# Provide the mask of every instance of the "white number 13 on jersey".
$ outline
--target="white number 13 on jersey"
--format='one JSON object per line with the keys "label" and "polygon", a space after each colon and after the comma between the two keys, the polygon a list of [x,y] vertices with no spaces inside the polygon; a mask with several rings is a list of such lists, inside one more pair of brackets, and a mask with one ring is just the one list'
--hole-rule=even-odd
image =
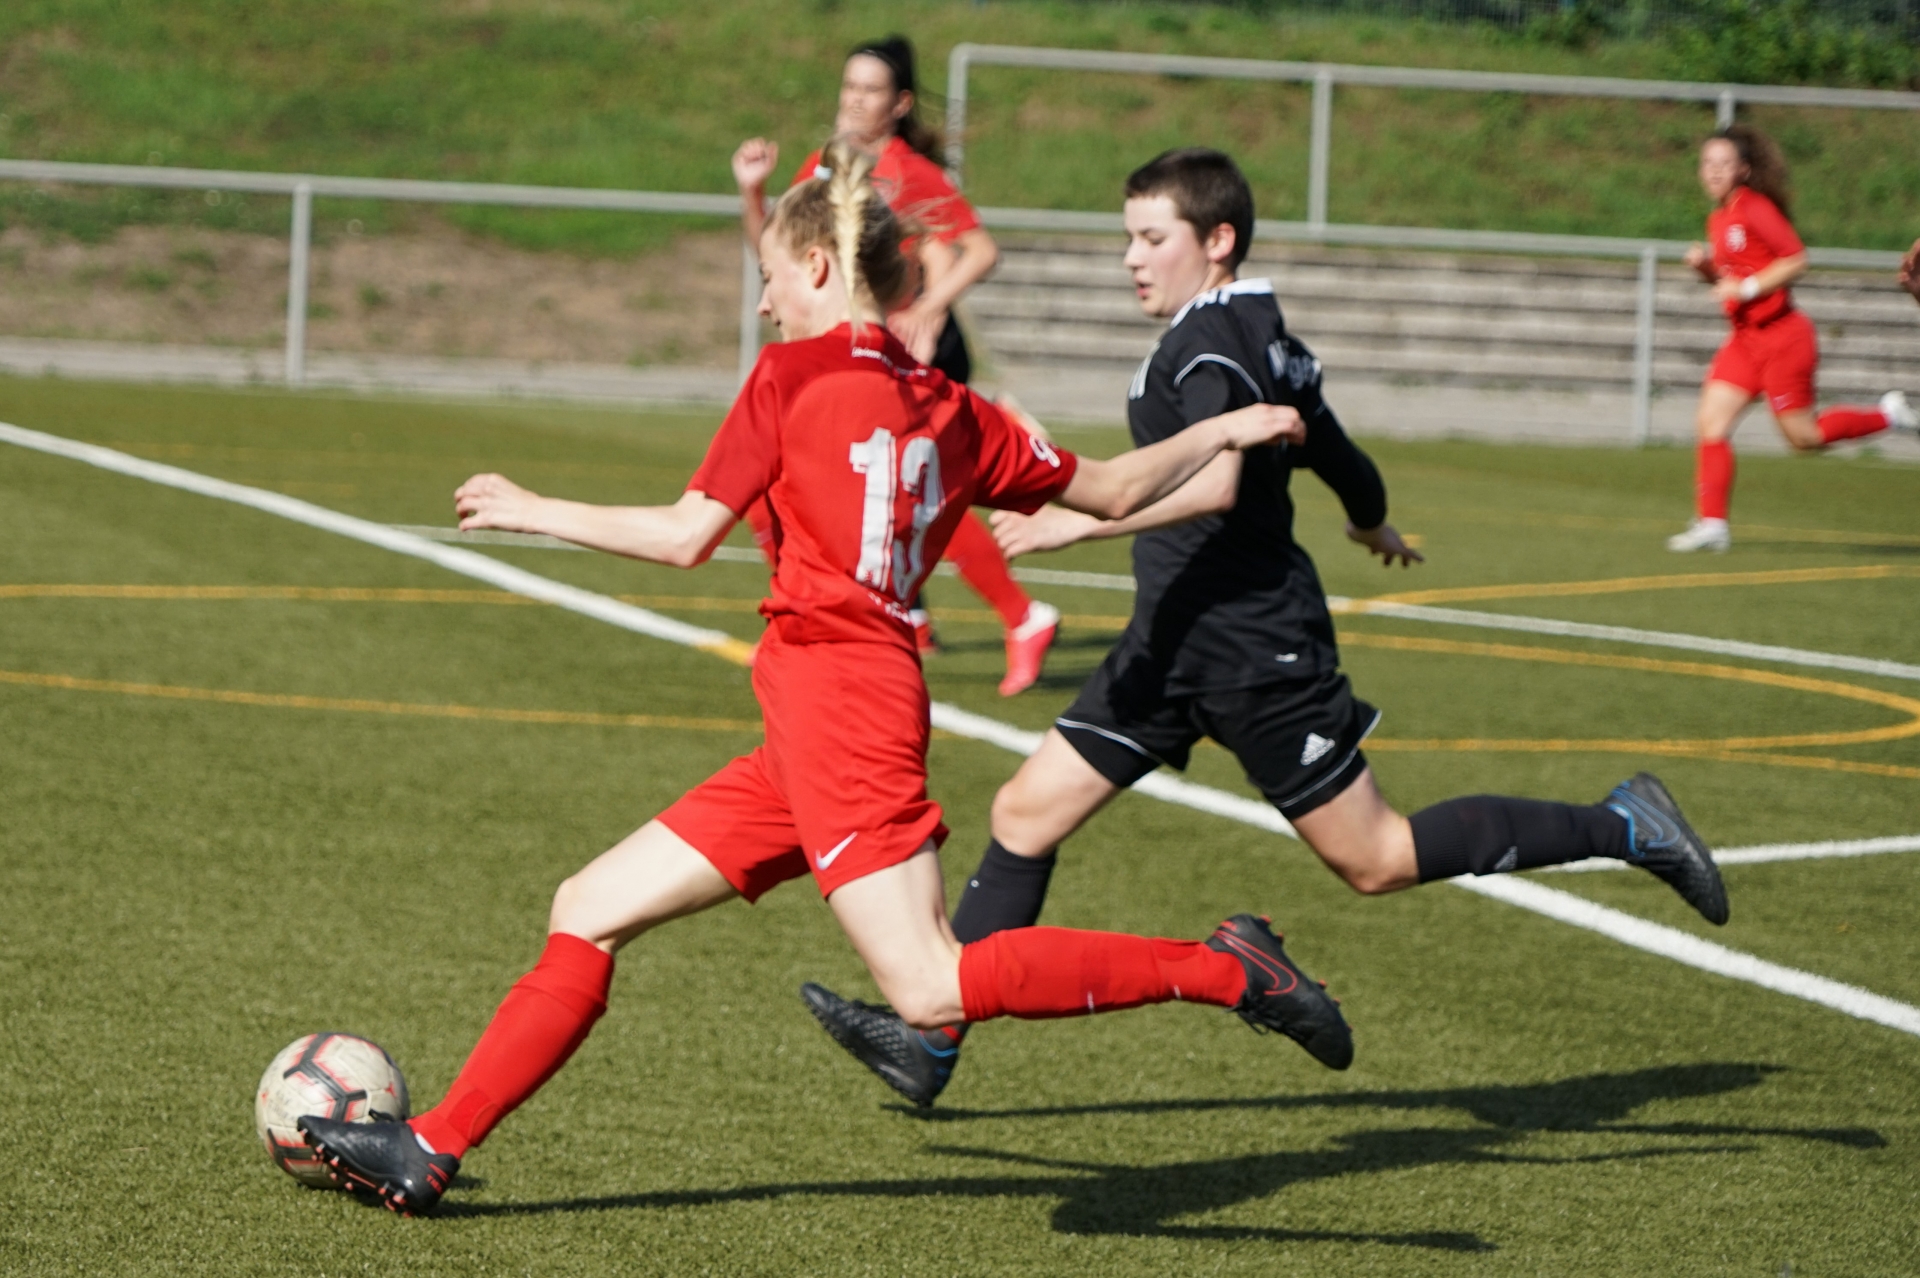
{"label": "white number 13 on jersey", "polygon": [[[932,439],[921,435],[907,440],[895,469],[896,437],[878,427],[867,440],[850,445],[849,461],[855,473],[865,476],[860,548],[855,580],[879,590],[888,590],[901,604],[908,604],[923,575],[925,534],[945,505],[937,447]],[[910,535],[905,541],[894,536],[896,495],[900,490],[914,497]]]}

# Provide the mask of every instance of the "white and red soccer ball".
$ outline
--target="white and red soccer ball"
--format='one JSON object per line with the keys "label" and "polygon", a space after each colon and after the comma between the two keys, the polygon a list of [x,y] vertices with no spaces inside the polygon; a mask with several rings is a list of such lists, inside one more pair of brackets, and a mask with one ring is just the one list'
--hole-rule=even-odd
{"label": "white and red soccer ball", "polygon": [[403,1120],[411,1116],[407,1085],[398,1067],[380,1045],[352,1034],[322,1032],[303,1036],[282,1050],[268,1067],[257,1088],[255,1110],[256,1132],[276,1164],[294,1178],[313,1187],[328,1188],[333,1184],[322,1163],[297,1128],[297,1119],[307,1115],[352,1122]]}

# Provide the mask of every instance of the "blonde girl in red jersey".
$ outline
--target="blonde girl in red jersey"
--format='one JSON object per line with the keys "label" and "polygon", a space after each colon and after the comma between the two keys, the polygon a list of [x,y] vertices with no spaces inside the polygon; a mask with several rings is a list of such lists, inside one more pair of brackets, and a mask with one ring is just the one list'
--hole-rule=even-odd
{"label": "blonde girl in red jersey", "polygon": [[1714,133],[1701,148],[1698,178],[1714,205],[1707,222],[1709,246],[1691,246],[1685,260],[1711,287],[1732,322],[1731,333],[1708,369],[1697,412],[1696,518],[1687,530],[1668,539],[1668,550],[1684,553],[1705,550],[1723,552],[1731,545],[1728,511],[1735,470],[1731,436],[1745,410],[1755,399],[1764,397],[1784,437],[1795,449],[1814,450],[1891,428],[1915,430],[1917,418],[1900,392],[1889,392],[1876,407],[1838,406],[1816,416],[1814,382],[1819,350],[1813,323],[1793,305],[1789,285],[1807,270],[1807,252],[1792,225],[1786,166],[1776,144],[1756,128],[1734,123]]}
{"label": "blonde girl in red jersey", "polygon": [[[964,336],[951,307],[998,263],[998,248],[968,202],[950,184],[938,159],[939,138],[918,118],[914,49],[904,37],[896,35],[856,46],[845,59],[834,133],[874,159],[874,186],[898,216],[920,230],[911,245],[923,282],[910,301],[887,318],[887,325],[917,359],[964,385],[973,370]],[[998,612],[1005,628],[1006,674],[998,691],[1013,696],[1034,684],[1057,632],[1059,613],[1052,605],[1032,599],[1018,583],[985,525],[976,518],[958,523],[947,554],[966,583]],[[778,145],[761,137],[744,141],[733,156],[733,170],[742,195],[744,230],[756,244],[765,220],[765,191],[778,160]],[[916,600],[916,636],[923,653],[937,650],[930,619]],[[822,174],[820,151],[805,157],[793,177],[796,184]],[[749,513],[758,537],[765,532],[759,510]]]}
{"label": "blonde girl in red jersey", "polygon": [[1041,927],[1007,931],[963,948],[948,927],[937,849],[947,832],[925,786],[929,706],[906,606],[971,504],[1030,512],[1049,502],[1117,519],[1168,495],[1222,451],[1305,437],[1294,409],[1261,404],[1221,416],[1111,461],[1078,458],[1030,435],[992,405],[922,364],[877,322],[908,284],[895,219],[867,182],[871,163],[845,149],[833,156],[833,178],[806,181],[783,196],[762,236],[763,312],[784,338],[766,349],[680,501],[668,507],[604,507],[541,497],[497,475],[475,475],[455,495],[462,528],[543,532],[610,553],[691,568],[705,560],[750,504],[764,497],[773,512],[775,570],[763,612],[770,622],[752,678],[765,722],[765,743],[731,763],[562,884],[553,898],[547,945],[537,965],[508,994],[441,1103],[406,1123],[346,1124],[304,1117],[300,1127],[341,1183],[374,1193],[407,1215],[431,1209],[454,1178],[462,1155],[563,1065],[604,1011],[615,952],[655,926],[809,873],[883,992],[915,1033],[1006,1014],[1041,1019],[1179,999],[1230,1007],[1254,1023],[1290,1034],[1325,1064],[1344,1069],[1352,1053],[1347,1027],[1327,994],[1294,967],[1262,920],[1236,915],[1205,941],[1186,942]]}

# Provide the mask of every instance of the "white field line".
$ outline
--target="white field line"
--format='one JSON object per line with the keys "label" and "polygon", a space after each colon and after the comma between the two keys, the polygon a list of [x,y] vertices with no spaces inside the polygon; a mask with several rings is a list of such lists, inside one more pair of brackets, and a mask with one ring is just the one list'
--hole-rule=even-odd
{"label": "white field line", "polygon": [[[1739,848],[1714,850],[1713,857],[1718,865],[1750,864],[1811,859],[1841,858],[1880,854],[1920,851],[1920,834],[1855,840],[1761,845]],[[1633,869],[1627,862],[1606,858],[1591,858],[1584,860],[1546,868],[1546,872],[1569,873]]]}
{"label": "white field line", "polygon": [[[741,642],[722,632],[693,627],[597,594],[515,569],[499,561],[274,493],[139,459],[117,451],[0,423],[0,441],[74,460],[128,476],[234,503],[428,561],[455,572],[642,634],[701,649],[725,649]],[[1460,888],[1510,903],[1696,968],[1810,1001],[1856,1017],[1920,1036],[1920,1008],[1745,954],[1512,875],[1450,880]],[[1265,804],[1155,773],[1133,787],[1151,796],[1275,832],[1293,834],[1282,818]],[[942,703],[933,705],[932,726],[1026,755],[1037,748],[1040,735]]]}
{"label": "white field line", "polygon": [[1342,600],[1354,614],[1390,616],[1414,621],[1516,631],[1694,651],[1797,666],[1844,670],[1888,678],[1920,680],[1920,666],[1886,660],[1691,635],[1468,610],[1359,600]]}
{"label": "white field line", "polygon": [[[1387,616],[1411,621],[1571,637],[1740,657],[1764,662],[1849,671],[1888,678],[1920,680],[1920,665],[1863,657],[1693,635],[1490,612],[1328,596],[1328,604],[1338,614]],[[1023,582],[1127,591],[1136,589],[1135,578],[1126,575],[1025,568],[1014,568],[1013,577]],[[404,530],[443,541],[471,540],[503,544],[578,549],[554,538],[502,533],[459,533],[454,529],[402,526]],[[757,551],[723,547],[714,558],[743,562],[763,562]],[[935,571],[953,576],[953,565],[942,562]]]}
{"label": "white field line", "polygon": [[728,648],[740,642],[725,632],[694,626],[601,595],[533,574],[473,551],[436,544],[421,537],[266,490],[228,482],[109,449],[0,423],[0,441],[77,461],[143,480],[244,506],[405,555],[419,558],[510,592],[546,602],[637,633],[700,649]]}
{"label": "white field line", "polygon": [[1920,1008],[1847,984],[1779,965],[1522,878],[1503,875],[1453,880],[1459,887],[1595,932],[1627,945],[1704,970],[1793,996],[1914,1035],[1920,1035]]}

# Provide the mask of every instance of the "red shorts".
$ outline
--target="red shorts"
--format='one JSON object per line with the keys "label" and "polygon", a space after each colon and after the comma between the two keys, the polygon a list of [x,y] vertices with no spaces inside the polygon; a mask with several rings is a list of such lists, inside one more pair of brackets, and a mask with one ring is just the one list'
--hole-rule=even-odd
{"label": "red shorts", "polygon": [[926,756],[930,734],[928,693],[917,657],[907,647],[876,643],[785,644],[769,629],[760,646],[752,677],[766,729],[766,743],[730,763],[668,808],[657,819],[702,853],[749,902],[777,884],[812,871],[823,896],[856,879],[905,861],[932,840],[937,847],[948,836],[939,806],[926,795]]}
{"label": "red shorts", "polygon": [[1815,403],[1814,379],[1818,358],[1817,336],[1813,323],[1799,310],[1790,310],[1772,323],[1759,327],[1736,327],[1712,360],[1705,379],[1729,383],[1755,396],[1764,395],[1774,414],[1809,408]]}

